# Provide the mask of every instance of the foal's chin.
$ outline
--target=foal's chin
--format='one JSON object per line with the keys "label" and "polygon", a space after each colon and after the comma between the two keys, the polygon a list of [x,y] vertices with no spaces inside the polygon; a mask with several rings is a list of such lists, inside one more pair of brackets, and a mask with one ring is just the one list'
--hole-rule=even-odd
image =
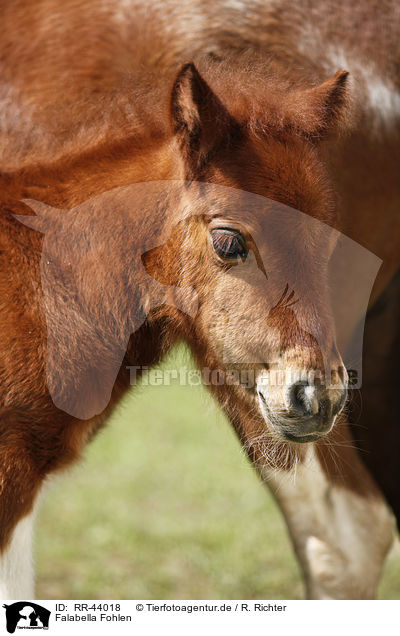
{"label": "foal's chin", "polygon": [[271,424],[275,432],[282,438],[287,441],[303,444],[315,442],[322,439],[332,430],[334,424],[334,420],[326,431],[322,433],[320,432],[314,432],[303,434],[301,432],[302,423],[300,420],[298,423],[298,428],[292,427],[294,428],[288,431],[285,424],[281,426],[275,422]]}
{"label": "foal's chin", "polygon": [[264,419],[268,425],[281,440],[302,444],[310,443],[318,441],[324,438],[332,429],[335,423],[337,416],[325,417],[319,414],[306,417],[300,417],[283,415],[282,411],[278,411],[268,408],[268,406],[260,400],[260,409]]}

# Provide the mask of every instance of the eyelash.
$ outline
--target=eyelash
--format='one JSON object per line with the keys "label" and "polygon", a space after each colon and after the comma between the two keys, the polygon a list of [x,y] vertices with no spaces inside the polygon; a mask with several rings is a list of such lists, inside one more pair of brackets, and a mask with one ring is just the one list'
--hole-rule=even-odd
{"label": "eyelash", "polygon": [[234,230],[227,228],[220,228],[212,231],[211,233],[213,248],[219,257],[225,260],[237,260],[239,256],[243,261],[247,256],[248,251],[247,249],[245,240],[239,231]]}

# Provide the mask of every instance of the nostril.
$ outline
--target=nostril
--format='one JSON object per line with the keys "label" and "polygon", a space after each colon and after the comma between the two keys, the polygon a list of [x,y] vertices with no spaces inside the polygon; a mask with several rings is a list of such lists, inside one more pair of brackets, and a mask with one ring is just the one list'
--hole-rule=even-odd
{"label": "nostril", "polygon": [[315,387],[310,385],[304,381],[298,381],[290,387],[288,398],[290,408],[302,416],[313,415],[318,414],[319,406]]}

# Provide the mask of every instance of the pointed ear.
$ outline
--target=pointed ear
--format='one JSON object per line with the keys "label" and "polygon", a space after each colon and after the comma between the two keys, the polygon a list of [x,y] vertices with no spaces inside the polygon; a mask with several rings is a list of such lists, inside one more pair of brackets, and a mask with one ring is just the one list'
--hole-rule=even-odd
{"label": "pointed ear", "polygon": [[40,232],[45,233],[52,222],[52,220],[57,218],[57,215],[62,214],[63,210],[56,208],[54,208],[42,202],[29,199],[23,199],[22,202],[36,214],[35,216],[27,215],[21,215],[13,214],[13,217],[26,226]]}
{"label": "pointed ear", "polygon": [[177,261],[173,253],[173,246],[168,240],[165,244],[155,247],[142,254],[141,259],[147,274],[160,284],[169,287],[173,287],[173,301],[168,303],[194,319],[199,308],[199,303],[198,294],[194,287],[186,285],[182,286],[177,269],[173,264]]}
{"label": "pointed ear", "polygon": [[171,265],[171,258],[172,252],[171,247],[168,242],[164,244],[151,249],[141,255],[141,259],[144,267],[148,275],[155,279],[159,283],[166,286],[175,286],[179,283],[178,278],[176,273]]}
{"label": "pointed ear", "polygon": [[341,121],[345,118],[349,101],[348,82],[349,72],[344,70],[338,70],[333,77],[330,78],[320,85],[306,91],[304,95],[304,99],[306,106],[306,119],[304,127],[304,132],[308,135],[315,138],[322,138],[332,130],[339,125]]}
{"label": "pointed ear", "polygon": [[170,112],[172,121],[173,129],[179,140],[183,154],[187,164],[189,179],[193,179],[200,174],[211,154],[220,147],[222,143],[229,141],[237,125],[224,106],[201,76],[193,63],[188,63],[183,66],[177,76],[171,94]]}

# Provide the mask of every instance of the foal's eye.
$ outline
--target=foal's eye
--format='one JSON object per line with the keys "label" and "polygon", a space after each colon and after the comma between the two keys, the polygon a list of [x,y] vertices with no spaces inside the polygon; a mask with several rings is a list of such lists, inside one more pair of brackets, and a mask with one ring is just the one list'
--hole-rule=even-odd
{"label": "foal's eye", "polygon": [[239,231],[226,228],[219,228],[211,231],[213,247],[219,257],[226,260],[236,260],[240,257],[243,261],[247,256],[248,252],[245,239]]}

